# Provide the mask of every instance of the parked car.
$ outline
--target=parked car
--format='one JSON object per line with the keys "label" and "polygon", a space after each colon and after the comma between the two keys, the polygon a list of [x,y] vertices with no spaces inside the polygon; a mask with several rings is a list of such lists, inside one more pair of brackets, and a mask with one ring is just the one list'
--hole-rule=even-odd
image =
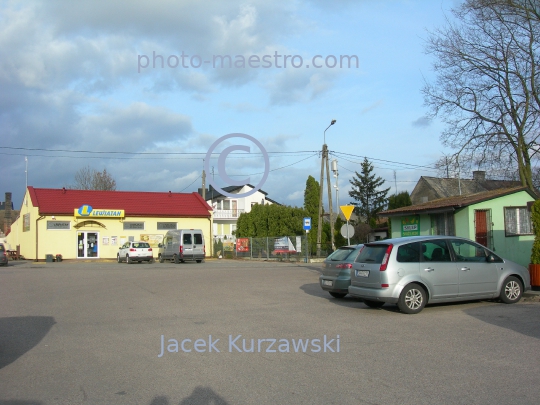
{"label": "parked car", "polygon": [[134,262],[138,262],[147,261],[150,263],[154,263],[153,251],[149,243],[140,241],[129,241],[120,247],[117,255],[117,259],[118,263],[124,261],[129,264]]}
{"label": "parked car", "polygon": [[322,273],[319,278],[319,282],[322,289],[329,292],[330,295],[336,298],[344,298],[348,293],[348,288],[351,282],[351,271],[354,262],[364,244],[358,244],[360,245],[345,246],[339,248],[326,258],[323,263],[322,269]]}
{"label": "parked car", "polygon": [[163,239],[163,243],[158,245],[158,259],[161,264],[166,260],[171,260],[177,263],[188,261],[195,261],[200,264],[205,257],[205,249],[204,236],[202,230],[198,229],[180,229],[178,230],[171,230],[167,232]]}
{"label": "parked car", "polygon": [[0,265],[5,266],[7,266],[9,261],[8,256],[7,250],[4,244],[2,243],[0,243]]}
{"label": "parked car", "polygon": [[519,302],[524,291],[530,290],[530,275],[526,268],[518,264],[502,258],[490,250],[479,244],[468,239],[451,236],[417,236],[384,240],[366,244],[356,259],[351,272],[351,285],[348,290],[350,295],[361,298],[367,306],[375,308],[390,303],[396,304],[402,312],[410,314],[419,313],[427,303],[434,303],[497,298],[508,304]]}

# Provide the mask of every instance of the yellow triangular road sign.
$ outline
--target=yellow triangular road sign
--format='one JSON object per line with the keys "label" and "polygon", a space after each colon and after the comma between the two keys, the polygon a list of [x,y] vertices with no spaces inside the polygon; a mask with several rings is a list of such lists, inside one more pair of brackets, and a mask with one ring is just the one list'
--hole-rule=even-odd
{"label": "yellow triangular road sign", "polygon": [[346,205],[344,206],[340,206],[340,208],[347,221],[349,221],[352,213],[355,207],[356,206]]}

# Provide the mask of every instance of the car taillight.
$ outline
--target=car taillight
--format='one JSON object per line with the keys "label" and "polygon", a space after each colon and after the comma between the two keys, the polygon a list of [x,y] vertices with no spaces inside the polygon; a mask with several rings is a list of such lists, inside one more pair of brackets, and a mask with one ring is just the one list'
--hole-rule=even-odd
{"label": "car taillight", "polygon": [[180,246],[179,249],[179,255],[182,256],[183,256],[183,246]]}
{"label": "car taillight", "polygon": [[351,269],[353,267],[351,263],[342,263],[344,264],[340,264],[336,265],[336,268],[349,269]]}
{"label": "car taillight", "polygon": [[148,251],[152,251],[152,248],[149,248]]}
{"label": "car taillight", "polygon": [[130,248],[129,251],[136,251],[136,249],[134,248]]}
{"label": "car taillight", "polygon": [[389,286],[389,284],[381,284],[381,288],[388,288]]}
{"label": "car taillight", "polygon": [[380,267],[380,271],[386,271],[389,259],[393,246],[391,243],[387,248]]}

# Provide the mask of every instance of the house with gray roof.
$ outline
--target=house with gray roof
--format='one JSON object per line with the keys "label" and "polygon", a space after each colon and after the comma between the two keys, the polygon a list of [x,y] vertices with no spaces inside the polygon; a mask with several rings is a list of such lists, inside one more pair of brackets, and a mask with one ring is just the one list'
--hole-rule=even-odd
{"label": "house with gray roof", "polygon": [[388,217],[391,224],[391,238],[420,235],[445,235],[465,237],[480,243],[505,258],[528,267],[534,237],[531,219],[530,207],[537,198],[536,194],[529,189],[521,186],[490,190],[435,199],[409,206],[381,212],[377,215],[384,217]]}
{"label": "house with gray roof", "polygon": [[473,179],[442,178],[423,176],[421,177],[413,190],[410,197],[413,205],[448,197],[473,194],[488,191],[518,187],[522,185],[520,181],[497,180],[486,180],[486,173],[483,171],[473,171]]}

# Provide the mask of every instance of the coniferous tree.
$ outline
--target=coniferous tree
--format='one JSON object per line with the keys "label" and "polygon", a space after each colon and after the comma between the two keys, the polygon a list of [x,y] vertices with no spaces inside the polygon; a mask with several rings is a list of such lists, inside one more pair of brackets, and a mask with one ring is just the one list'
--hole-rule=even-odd
{"label": "coniferous tree", "polygon": [[317,236],[319,208],[319,204],[320,186],[318,180],[317,182],[313,176],[309,176],[306,182],[306,186],[304,194],[304,208],[311,219],[311,229],[308,235],[308,239],[310,247],[310,251],[316,251],[317,247]]}
{"label": "coniferous tree", "polygon": [[351,203],[356,206],[355,211],[360,218],[363,218],[365,223],[373,227],[375,223],[376,214],[385,208],[388,200],[386,196],[390,188],[379,190],[385,181],[380,177],[373,174],[373,166],[366,157],[364,160],[361,164],[361,173],[355,172],[355,176],[350,181],[352,188],[349,194],[355,201]]}
{"label": "coniferous tree", "polygon": [[412,202],[409,193],[406,191],[393,195],[388,198],[388,208],[386,209],[390,210],[412,205]]}

